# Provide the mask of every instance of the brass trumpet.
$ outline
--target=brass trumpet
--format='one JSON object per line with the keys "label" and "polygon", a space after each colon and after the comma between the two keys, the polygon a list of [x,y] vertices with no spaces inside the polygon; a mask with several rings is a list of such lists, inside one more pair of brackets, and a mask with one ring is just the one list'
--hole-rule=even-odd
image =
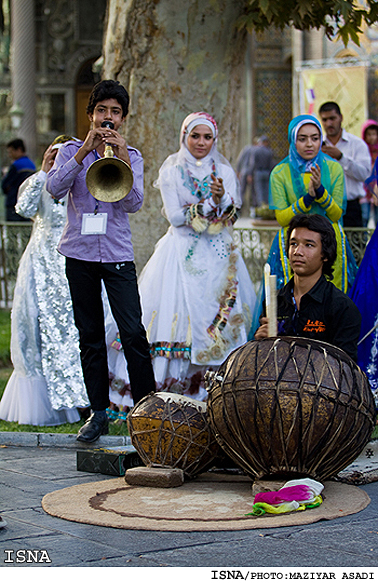
{"label": "brass trumpet", "polygon": [[[93,162],[89,167],[86,174],[86,184],[89,191],[95,199],[104,202],[116,202],[126,197],[129,193],[133,185],[133,174],[130,166],[122,160],[115,158],[113,150],[110,144],[106,144],[105,149],[104,157]],[[110,127],[112,130],[114,126],[111,122],[103,122],[102,127]]]}

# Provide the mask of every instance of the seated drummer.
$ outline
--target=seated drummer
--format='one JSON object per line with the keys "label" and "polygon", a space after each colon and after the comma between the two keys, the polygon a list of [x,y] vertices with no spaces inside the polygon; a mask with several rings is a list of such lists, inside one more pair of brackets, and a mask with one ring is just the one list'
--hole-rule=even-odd
{"label": "seated drummer", "polygon": [[[357,343],[360,335],[361,317],[359,310],[351,300],[331,282],[334,262],[337,254],[337,243],[333,227],[326,217],[314,214],[301,214],[295,216],[289,224],[286,243],[286,254],[294,275],[286,285],[277,292],[277,324],[278,336],[293,336],[310,338],[326,342],[344,350],[353,360],[357,361]],[[268,337],[268,318],[264,315],[260,319],[261,325],[255,333],[256,340]]]}

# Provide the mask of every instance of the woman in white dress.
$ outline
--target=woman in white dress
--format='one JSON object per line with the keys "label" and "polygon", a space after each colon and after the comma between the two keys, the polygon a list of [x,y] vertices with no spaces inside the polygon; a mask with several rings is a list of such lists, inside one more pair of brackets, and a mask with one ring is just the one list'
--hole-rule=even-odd
{"label": "woman in white dress", "polygon": [[16,212],[25,218],[33,218],[33,228],[29,242],[20,261],[15,288],[11,316],[11,357],[14,368],[0,403],[0,419],[26,424],[46,426],[78,421],[81,417],[77,409],[88,407],[88,399],[82,376],[77,329],[74,324],[70,293],[65,274],[65,259],[56,251],[66,219],[66,204],[54,200],[44,187],[47,173],[51,167],[60,144],[72,138],[60,135],[45,152],[41,170],[27,179],[19,189]]}
{"label": "woman in white dress", "polygon": [[[218,129],[215,120],[205,112],[191,113],[183,122],[180,133],[180,150],[168,157],[160,168],[159,177],[154,185],[160,189],[163,202],[163,212],[170,224],[168,231],[158,242],[152,256],[142,271],[139,282],[144,324],[151,347],[157,389],[180,393],[205,401],[207,394],[203,384],[206,370],[215,370],[233,350],[246,342],[256,297],[248,271],[228,229],[235,221],[241,205],[240,189],[236,175],[230,164],[217,150]],[[111,403],[123,406],[132,404],[127,388],[127,375],[125,363],[120,353],[115,355],[121,344],[115,340],[109,349],[109,365],[113,374],[110,395]]]}

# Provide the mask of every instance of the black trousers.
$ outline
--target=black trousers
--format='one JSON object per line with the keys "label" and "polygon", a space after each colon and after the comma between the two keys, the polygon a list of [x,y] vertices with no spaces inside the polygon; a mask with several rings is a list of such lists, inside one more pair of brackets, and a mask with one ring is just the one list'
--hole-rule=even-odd
{"label": "black trousers", "polygon": [[355,199],[347,202],[347,206],[346,211],[343,217],[343,227],[363,227],[362,216],[361,205],[359,199]]}
{"label": "black trousers", "polygon": [[71,293],[75,323],[79,333],[81,360],[84,380],[92,410],[105,410],[109,405],[109,380],[103,304],[101,294],[101,282],[104,281],[111,310],[117,324],[128,368],[132,396],[135,404],[144,396],[156,389],[148,341],[141,320],[141,309],[134,262],[105,263],[84,261],[66,257],[66,273]]}

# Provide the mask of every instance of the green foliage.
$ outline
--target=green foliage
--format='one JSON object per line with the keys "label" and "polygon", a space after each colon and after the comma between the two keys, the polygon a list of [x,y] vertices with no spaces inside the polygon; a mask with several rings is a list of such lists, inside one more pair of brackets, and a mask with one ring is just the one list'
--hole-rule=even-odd
{"label": "green foliage", "polygon": [[10,333],[11,329],[10,316],[10,310],[0,309],[0,367],[10,366]]}
{"label": "green foliage", "polygon": [[255,209],[256,217],[265,220],[275,220],[275,212],[274,210],[269,208],[269,205],[265,204],[258,207]]}
{"label": "green foliage", "polygon": [[1,366],[0,371],[0,400],[2,396],[6,385],[11,374],[13,370],[12,368],[2,368]]}
{"label": "green foliage", "polygon": [[341,39],[346,47],[350,39],[359,46],[359,39],[358,34],[362,32],[361,26],[365,22],[368,26],[378,22],[378,0],[366,0],[362,2],[342,0],[246,0],[246,10],[244,15],[240,17],[237,23],[239,30],[246,29],[250,32],[254,31],[261,32],[272,26],[282,29],[286,26],[292,26],[299,30],[306,30],[324,28],[326,35],[330,38],[336,37]]}

